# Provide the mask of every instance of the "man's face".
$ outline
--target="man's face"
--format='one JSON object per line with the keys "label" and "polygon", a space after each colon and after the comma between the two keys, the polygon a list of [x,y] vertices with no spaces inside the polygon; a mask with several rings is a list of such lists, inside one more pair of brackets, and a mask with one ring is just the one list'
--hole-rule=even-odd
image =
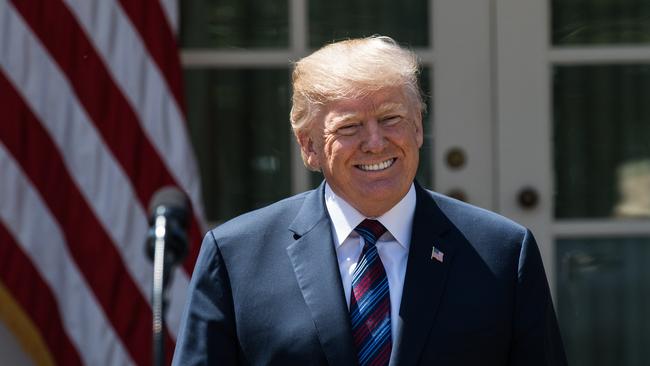
{"label": "man's face", "polygon": [[385,89],[366,97],[332,102],[324,107],[308,134],[299,137],[301,147],[307,158],[307,164],[314,169],[320,168],[332,189],[336,193],[367,217],[377,217],[386,212],[405,196],[415,176],[419,158],[418,152],[423,140],[420,112],[408,103],[401,88]]}

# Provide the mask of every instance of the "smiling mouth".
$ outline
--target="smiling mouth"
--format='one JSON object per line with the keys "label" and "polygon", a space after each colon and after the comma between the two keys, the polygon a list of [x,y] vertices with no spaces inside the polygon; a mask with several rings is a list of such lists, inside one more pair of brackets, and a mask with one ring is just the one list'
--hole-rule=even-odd
{"label": "smiling mouth", "polygon": [[362,164],[356,165],[356,167],[364,171],[379,171],[384,170],[392,166],[396,159],[392,158],[379,163],[369,164]]}

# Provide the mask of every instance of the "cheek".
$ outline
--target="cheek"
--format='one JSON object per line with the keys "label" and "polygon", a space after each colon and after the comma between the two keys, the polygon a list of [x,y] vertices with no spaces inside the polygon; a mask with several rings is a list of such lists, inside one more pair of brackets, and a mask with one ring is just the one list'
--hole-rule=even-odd
{"label": "cheek", "polygon": [[415,120],[407,120],[405,124],[402,127],[400,133],[403,137],[403,141],[409,144],[414,145],[418,149],[422,146],[423,142],[423,131],[421,121]]}
{"label": "cheek", "polygon": [[353,150],[351,146],[345,139],[340,138],[338,139],[333,139],[329,141],[326,141],[324,148],[324,152],[328,160],[333,164],[337,163],[347,155]]}
{"label": "cheek", "polygon": [[423,136],[422,129],[415,126],[410,126],[409,131],[405,131],[405,136],[407,136],[404,141],[408,141],[406,142],[413,148],[417,150],[417,149],[422,148],[421,147],[423,143]]}
{"label": "cheek", "polygon": [[415,150],[419,149],[421,145],[420,143],[421,139],[420,139],[416,130],[410,126],[403,126],[401,129],[397,129],[386,135],[393,145],[394,145],[402,150],[408,151]]}

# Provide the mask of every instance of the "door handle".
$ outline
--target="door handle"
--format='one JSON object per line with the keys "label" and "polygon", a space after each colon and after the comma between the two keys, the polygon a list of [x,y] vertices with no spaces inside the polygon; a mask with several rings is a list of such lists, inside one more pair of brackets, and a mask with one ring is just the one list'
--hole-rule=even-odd
{"label": "door handle", "polygon": [[539,195],[536,189],[532,187],[523,187],[519,192],[517,196],[517,201],[521,208],[528,210],[534,209],[538,205],[539,201]]}

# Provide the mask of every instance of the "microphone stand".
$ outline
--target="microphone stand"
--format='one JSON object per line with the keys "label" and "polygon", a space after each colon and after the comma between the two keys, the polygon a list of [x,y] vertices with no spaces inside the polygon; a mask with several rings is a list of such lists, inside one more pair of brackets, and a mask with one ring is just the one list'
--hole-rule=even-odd
{"label": "microphone stand", "polygon": [[165,247],[166,217],[162,215],[158,215],[155,220],[154,239],[153,278],[152,308],[153,316],[153,366],[163,366],[165,362],[164,333],[165,326],[164,321],[165,302],[164,297],[166,273],[165,264]]}
{"label": "microphone stand", "polygon": [[186,231],[188,222],[189,208],[189,203],[185,195],[175,187],[163,187],[154,194],[150,205],[151,219],[145,247],[146,253],[153,262],[152,307],[152,353],[154,366],[165,366],[165,337],[166,333],[165,320],[166,301],[165,290],[171,280],[173,266],[182,262],[188,252]]}

